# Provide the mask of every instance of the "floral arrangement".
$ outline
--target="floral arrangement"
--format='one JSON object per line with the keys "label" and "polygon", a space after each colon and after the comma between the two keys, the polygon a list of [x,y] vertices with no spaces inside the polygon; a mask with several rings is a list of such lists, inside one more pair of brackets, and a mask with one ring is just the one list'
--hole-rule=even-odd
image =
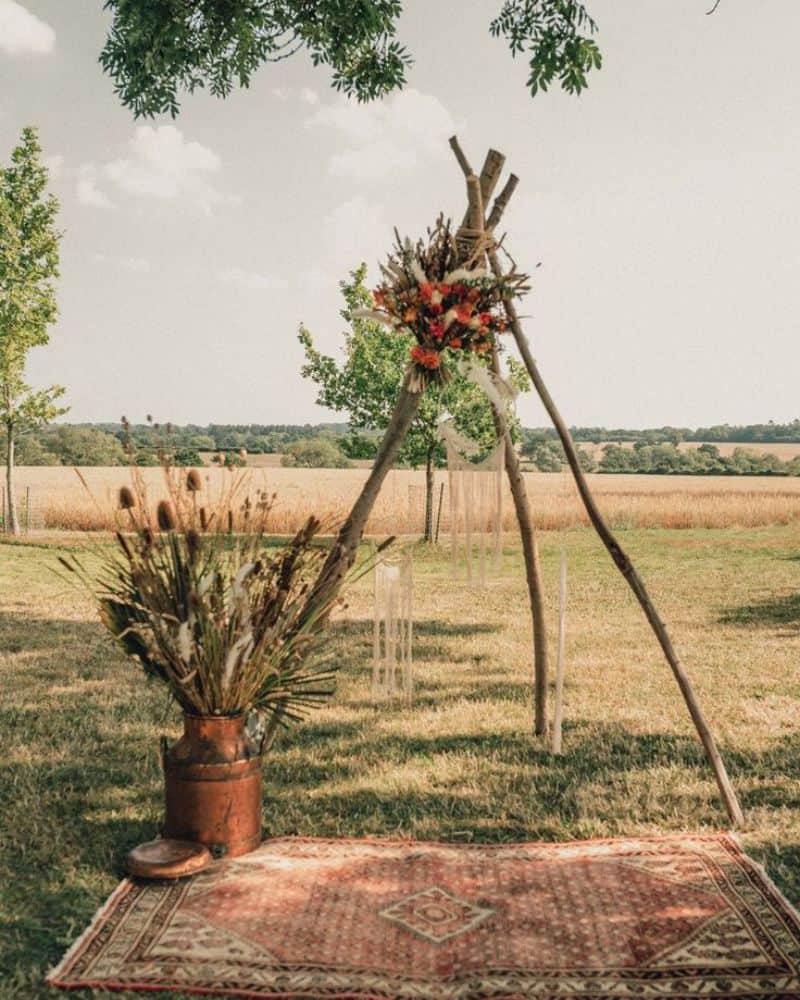
{"label": "floral arrangement", "polygon": [[[235,478],[213,508],[200,500],[204,485],[198,470],[180,471],[164,465],[169,495],[151,508],[141,474],[134,468],[132,486],[119,489],[116,546],[93,546],[99,569],[87,569],[77,556],[59,557],[63,567],[79,577],[94,596],[102,623],[147,676],[165,684],[183,711],[195,715],[232,715],[253,711],[261,717],[260,730],[274,736],[277,726],[299,718],[331,693],[336,667],[323,636],[332,609],[341,602],[337,593],[310,609],[308,597],[328,550],[315,542],[322,524],[313,516],[289,542],[275,546],[265,534],[273,499],[260,492],[254,501],[241,493],[245,480]],[[234,524],[244,528],[234,533]]]}
{"label": "floral arrangement", "polygon": [[443,362],[446,351],[481,355],[490,352],[507,325],[503,304],[505,300],[522,295],[527,290],[526,277],[515,272],[498,278],[477,263],[484,255],[486,247],[478,248],[466,263],[460,263],[460,251],[448,223],[440,218],[433,230],[429,230],[427,243],[421,240],[415,245],[396,234],[396,248],[382,269],[383,281],[373,292],[374,309],[361,311],[361,315],[380,322],[398,332],[412,334],[416,341],[410,352],[417,384],[447,383],[449,374]]}

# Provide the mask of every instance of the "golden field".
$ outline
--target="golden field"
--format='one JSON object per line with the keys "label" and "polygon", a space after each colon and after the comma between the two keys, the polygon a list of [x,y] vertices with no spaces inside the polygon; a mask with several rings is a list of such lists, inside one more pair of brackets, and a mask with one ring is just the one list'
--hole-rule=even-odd
{"label": "golden field", "polygon": [[[593,474],[588,477],[603,512],[616,528],[696,528],[755,527],[800,521],[800,477],[740,477],[658,476]],[[331,523],[338,522],[348,511],[368,473],[367,469],[322,470],[279,468],[249,468],[239,473],[217,468],[202,469],[207,500],[213,503],[230,485],[234,476],[243,476],[243,492],[264,490],[277,496],[271,527],[274,532],[294,531],[311,512]],[[30,490],[33,526],[51,530],[91,530],[113,527],[117,489],[129,481],[130,471],[123,467],[80,469],[91,493],[90,497],[74,469],[62,467],[22,467],[17,470],[18,494],[22,497]],[[401,469],[390,472],[368,525],[368,533],[418,533],[423,527],[424,471]],[[587,523],[569,474],[526,473],[526,481],[537,525],[544,529],[571,527]],[[141,469],[151,497],[155,500],[166,492],[160,468]],[[449,529],[447,473],[443,470],[436,473],[436,504],[443,484],[441,531]],[[513,510],[507,488],[504,503],[506,529],[514,528]]]}

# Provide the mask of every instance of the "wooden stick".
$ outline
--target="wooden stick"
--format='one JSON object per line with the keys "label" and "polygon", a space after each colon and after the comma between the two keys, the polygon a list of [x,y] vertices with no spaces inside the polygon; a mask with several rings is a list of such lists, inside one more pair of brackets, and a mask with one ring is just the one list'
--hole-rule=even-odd
{"label": "wooden stick", "polygon": [[[479,177],[482,201],[484,206],[488,205],[497,184],[505,162],[505,156],[497,150],[490,149],[487,154]],[[468,211],[462,222],[462,228],[469,226]],[[458,139],[454,137],[456,145],[458,145]]]}
{"label": "wooden stick", "polygon": [[454,135],[449,139],[449,143],[460,166],[465,177],[475,174],[465,155],[456,136]]}
{"label": "wooden stick", "polygon": [[556,669],[556,684],[554,706],[554,715],[552,737],[552,753],[561,755],[562,749],[563,693],[565,666],[566,610],[567,590],[567,567],[566,550],[562,546],[560,565],[558,646]]}
{"label": "wooden stick", "polygon": [[[534,731],[536,735],[545,735],[547,731],[547,689],[549,668],[546,623],[543,595],[544,591],[537,541],[524,479],[504,414],[493,405],[493,417],[497,435],[504,439],[504,462],[521,536],[532,623],[534,663]],[[449,141],[467,182],[468,208],[462,230],[485,231],[484,210],[484,184],[479,181],[476,192],[473,170],[457,139],[454,135]],[[490,150],[487,155],[481,177],[486,181],[486,189],[490,197],[505,159],[498,151]],[[495,375],[501,373],[496,346],[492,353],[492,365]],[[465,254],[470,252],[465,239]]]}
{"label": "wooden stick", "polygon": [[[547,731],[547,683],[549,667],[546,620],[543,597],[544,591],[537,539],[526,488],[517,453],[504,415],[493,406],[493,416],[497,433],[505,439],[504,462],[521,537],[531,616],[534,659],[534,731],[536,735],[545,735]],[[496,346],[493,350],[492,364],[495,374],[500,372]]]}
{"label": "wooden stick", "polygon": [[[744,821],[742,810],[711,731],[687,674],[675,651],[667,630],[634,566],[603,518],[595,502],[580,464],[572,437],[541,376],[523,331],[513,300],[507,298],[504,302],[506,314],[518,348],[533,383],[557,432],[589,519],[617,567],[631,588],[643,610],[678,684],[713,771],[730,819],[734,826],[742,825]],[[503,273],[496,251],[489,251],[490,266],[497,277],[502,277]]]}
{"label": "wooden stick", "polygon": [[516,188],[519,182],[519,178],[512,173],[495,201],[486,224],[487,231],[491,232],[497,227],[504,213],[508,203]]}
{"label": "wooden stick", "polygon": [[312,589],[303,612],[304,618],[328,599],[340,585],[341,581],[354,562],[365,526],[383,483],[407,434],[419,407],[422,394],[409,389],[410,371],[404,379],[391,419],[380,445],[371,471],[348,517],[342,526]]}

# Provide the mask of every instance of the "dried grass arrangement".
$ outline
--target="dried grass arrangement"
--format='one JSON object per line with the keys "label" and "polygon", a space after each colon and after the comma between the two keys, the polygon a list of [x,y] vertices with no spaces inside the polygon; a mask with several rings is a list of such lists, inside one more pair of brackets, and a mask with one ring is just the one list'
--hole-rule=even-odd
{"label": "dried grass arrangement", "polygon": [[[361,315],[380,322],[398,332],[412,333],[417,342],[411,349],[411,360],[414,367],[414,390],[421,391],[427,384],[448,382],[450,375],[445,364],[445,353],[488,355],[507,325],[503,304],[504,300],[521,296],[528,290],[528,277],[513,270],[499,277],[483,266],[488,245],[485,238],[470,242],[470,253],[466,260],[459,242],[464,237],[453,235],[449,221],[440,216],[433,228],[428,230],[427,239],[413,244],[395,231],[395,248],[381,269],[383,280],[373,293],[375,309],[362,311]],[[498,249],[492,240],[491,248]]]}
{"label": "dried grass arrangement", "polygon": [[[242,496],[244,480],[232,473],[230,486],[212,507],[201,502],[203,483],[198,470],[176,470],[161,456],[170,496],[151,509],[141,473],[132,467],[132,485],[120,488],[116,547],[93,546],[101,569],[92,572],[75,556],[60,558],[63,566],[82,581],[95,598],[103,624],[148,676],[163,682],[184,712],[194,715],[231,716],[246,712],[260,713],[265,731],[274,733],[277,725],[297,720],[331,694],[336,669],[325,641],[325,626],[332,610],[340,601],[339,590],[309,609],[308,593],[328,553],[316,540],[322,523],[311,516],[291,540],[277,547],[268,543],[267,526],[273,498]],[[234,519],[248,529],[234,534]]]}

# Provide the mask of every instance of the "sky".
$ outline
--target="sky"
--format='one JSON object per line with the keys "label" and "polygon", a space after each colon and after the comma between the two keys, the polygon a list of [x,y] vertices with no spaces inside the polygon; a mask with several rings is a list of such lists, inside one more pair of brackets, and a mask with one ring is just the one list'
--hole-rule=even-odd
{"label": "sky", "polygon": [[[100,0],[0,0],[0,163],[6,163],[23,125],[38,126],[64,230],[58,316],[49,345],[32,352],[28,379],[35,385],[64,384],[72,421],[142,420],[146,414],[177,423],[300,423],[344,419],[315,405],[316,387],[301,378],[297,326],[306,323],[322,350],[337,354],[342,342],[340,281],[363,260],[374,277],[392,242],[393,227],[416,239],[441,211],[460,220],[465,202],[463,179],[446,141],[455,132],[477,170],[490,145],[503,151],[521,182],[505,216],[505,246],[534,283],[521,308],[535,356],[566,421],[580,426],[692,426],[800,418],[796,389],[800,358],[800,106],[795,62],[800,4],[792,0],[744,0],[723,0],[712,17],[707,0],[588,0],[605,63],[579,98],[554,90],[531,99],[525,85],[527,66],[487,31],[501,0],[406,0],[398,36],[416,58],[404,90],[369,106],[347,101],[331,89],[329,73],[302,53],[258,72],[250,87],[222,101],[200,92],[183,99],[180,117],[138,121],[119,102],[97,61],[109,22]],[[547,417],[534,397],[523,397],[517,407],[524,425],[543,426]]]}

